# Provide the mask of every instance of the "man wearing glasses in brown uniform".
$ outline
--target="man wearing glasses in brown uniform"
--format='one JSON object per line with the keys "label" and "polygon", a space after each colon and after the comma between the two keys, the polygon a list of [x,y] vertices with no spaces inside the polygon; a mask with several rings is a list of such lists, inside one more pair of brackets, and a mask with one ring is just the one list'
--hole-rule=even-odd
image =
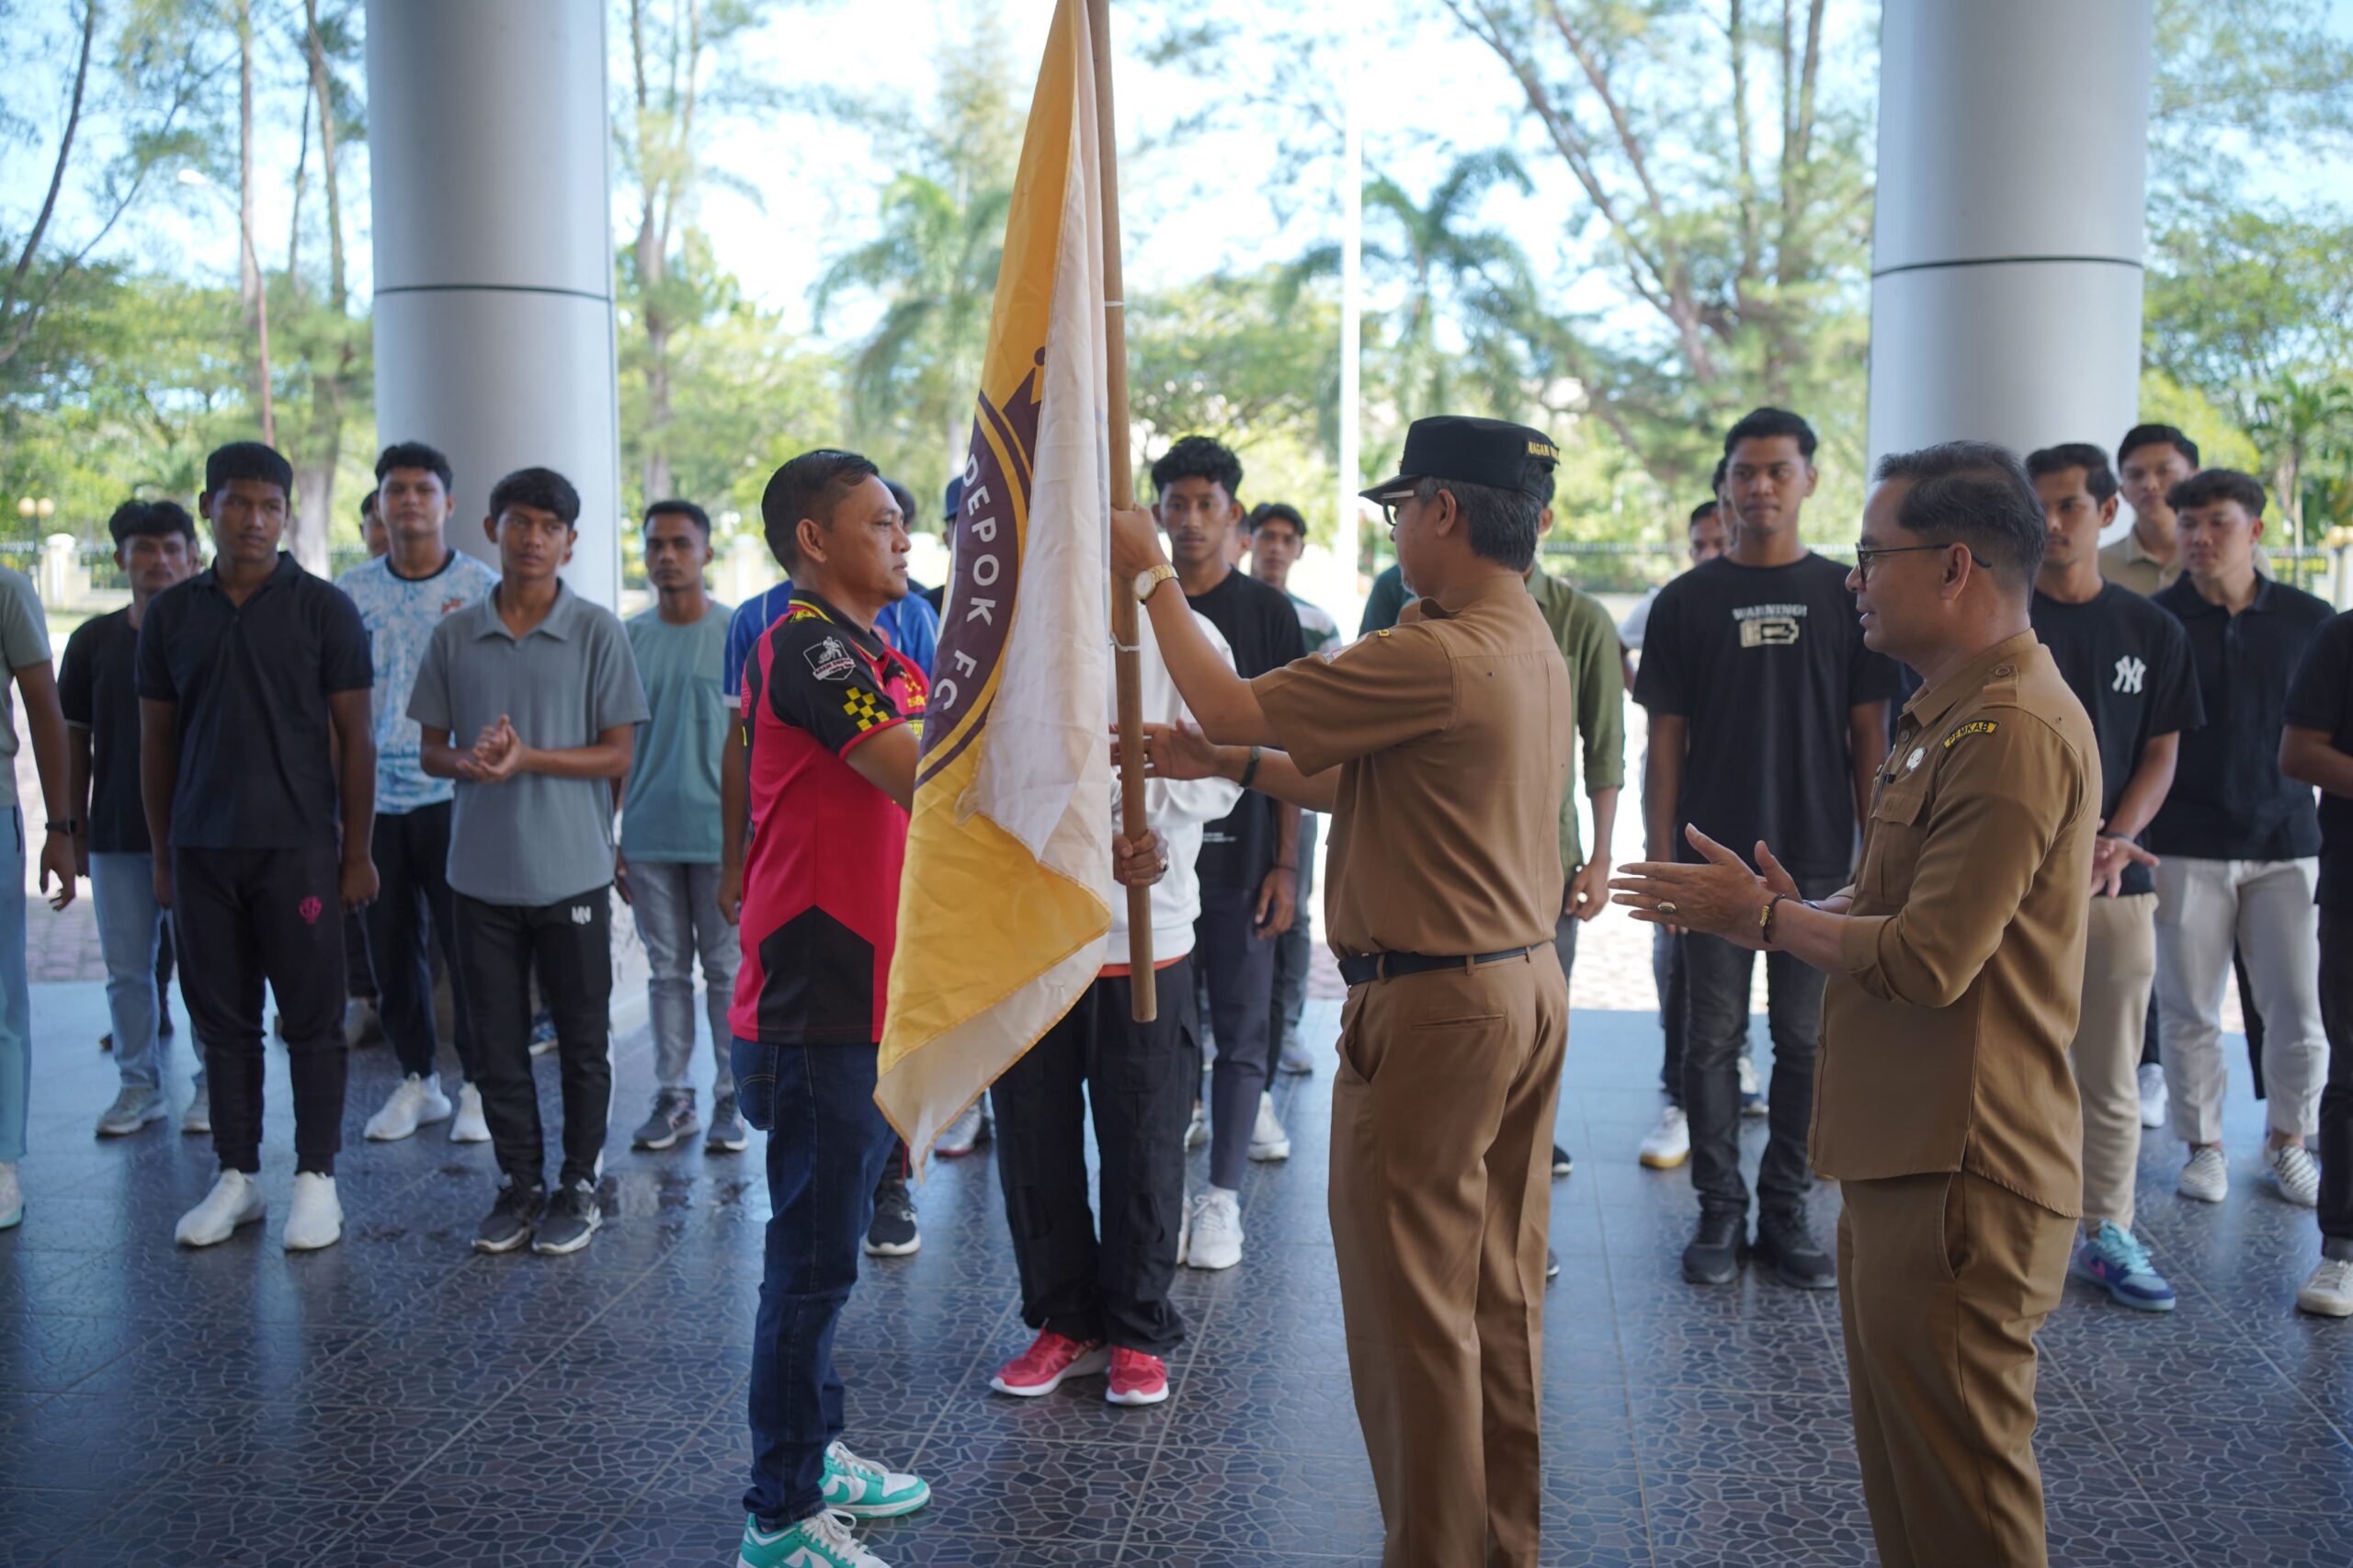
{"label": "man wearing glasses in brown uniform", "polygon": [[1563,896],[1558,814],[1568,775],[1574,709],[1564,661],[1522,577],[1533,561],[1539,517],[1558,453],[1540,431],[1499,421],[1444,416],[1414,423],[1396,479],[1366,494],[1387,508],[1405,581],[1421,596],[1395,627],[1243,682],[1210,647],[1175,591],[1147,512],[1113,514],[1112,562],[1145,601],[1165,663],[1201,728],[1147,726],[1147,771],[1159,778],[1222,776],[1334,818],[1324,902],[1330,939],[1348,987],[1334,1093],[1330,1193],[1351,1377],[1385,1523],[1388,1568],[1533,1568],[1542,1494],[1537,1406],[1552,1122],[1567,1023],[1566,985],[1552,943]]}
{"label": "man wearing glasses in brown uniform", "polygon": [[1882,459],[1865,514],[1854,585],[1866,642],[1923,676],[1876,785],[1856,883],[1818,904],[1805,903],[1767,845],[1756,845],[1759,877],[1731,849],[1694,835],[1708,865],[1637,864],[1611,883],[1639,919],[1711,931],[1753,947],[1792,953],[1827,974],[1811,1152],[1817,1172],[1844,1185],[1836,1264],[1857,1444],[1879,1553],[1888,1568],[2040,1568],[2047,1562],[2041,1483],[2033,1453],[2037,1328],[2060,1299],[2081,1199],[2079,1107],[2068,1059],[2079,1011],[2088,886],[2102,786],[2089,718],[2029,628],[2029,602],[2047,533],[2038,496],[2017,458],[1997,446],[1958,442]]}

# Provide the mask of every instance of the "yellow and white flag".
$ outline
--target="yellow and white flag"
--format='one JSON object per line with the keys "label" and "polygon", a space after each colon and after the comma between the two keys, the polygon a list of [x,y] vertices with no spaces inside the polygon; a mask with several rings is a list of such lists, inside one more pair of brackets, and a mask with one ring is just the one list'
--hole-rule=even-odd
{"label": "yellow and white flag", "polygon": [[1032,103],[1009,214],[925,725],[875,1098],[921,1165],[938,1132],[1063,1017],[1099,971],[1112,900],[1107,705],[1108,446],[1101,170],[1088,17],[1083,0],[1059,0]]}

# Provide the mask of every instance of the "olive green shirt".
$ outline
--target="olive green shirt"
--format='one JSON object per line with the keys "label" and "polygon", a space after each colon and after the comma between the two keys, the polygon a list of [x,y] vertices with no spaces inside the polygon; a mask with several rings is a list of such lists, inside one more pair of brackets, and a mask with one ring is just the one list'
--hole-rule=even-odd
{"label": "olive green shirt", "polygon": [[[1624,686],[1620,641],[1607,611],[1597,600],[1565,582],[1546,574],[1539,567],[1530,573],[1527,585],[1562,653],[1568,674],[1573,722],[1582,746],[1586,793],[1624,786]],[[1574,801],[1575,765],[1574,756],[1560,806],[1560,854],[1564,877],[1574,877],[1585,865]]]}

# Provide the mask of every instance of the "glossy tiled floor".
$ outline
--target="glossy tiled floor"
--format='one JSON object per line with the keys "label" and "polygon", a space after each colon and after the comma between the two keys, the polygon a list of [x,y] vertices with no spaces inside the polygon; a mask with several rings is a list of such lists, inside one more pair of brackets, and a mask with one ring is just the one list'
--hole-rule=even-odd
{"label": "glossy tiled floor", "polygon": [[[576,1258],[473,1257],[465,1240],[490,1194],[488,1150],[357,1140],[393,1069],[381,1050],[356,1054],[343,1178],[347,1239],[329,1253],[290,1259],[277,1245],[290,1165],[281,1083],[271,1087],[270,1221],[206,1254],[176,1254],[170,1225],[210,1178],[206,1149],[161,1127],[126,1142],[94,1143],[87,1124],[113,1086],[96,986],[41,988],[27,1226],[0,1239],[0,1566],[725,1564],[740,1525],[741,1394],[765,1201],[757,1156],[634,1155],[621,1145],[651,1085],[642,1040],[623,1042],[603,1233]],[[1244,1267],[1181,1282],[1195,1337],[1172,1365],[1176,1397],[1155,1411],[1111,1410],[1092,1381],[1036,1403],[991,1396],[985,1373],[1025,1343],[989,1163],[947,1164],[919,1198],[926,1244],[915,1258],[870,1266],[840,1334],[856,1445],[927,1473],[939,1499],[925,1515],[870,1532],[892,1564],[1302,1564],[1372,1561],[1381,1537],[1349,1398],[1324,1206],[1327,1074],[1282,1089],[1295,1158],[1252,1172]],[[1654,1115],[1654,1029],[1645,1015],[1579,1013],[1561,1124],[1580,1168],[1555,1189],[1554,1240],[1565,1266],[1547,1306],[1547,1563],[1836,1565],[1872,1562],[1847,1431],[1834,1301],[1755,1282],[1699,1293],[1675,1276],[1690,1206],[1686,1176],[1639,1170],[1631,1151]],[[2142,1319],[2075,1289],[2045,1333],[2043,1455],[2059,1563],[2347,1564],[2353,1556],[2353,1325],[2298,1318],[2290,1302],[2315,1251],[2311,1219],[2267,1196],[2247,1169],[2220,1210],[2170,1197],[2171,1150],[2153,1144],[2144,1166],[2144,1227],[2184,1299],[2171,1319]],[[2232,1133],[2252,1150],[2256,1119],[2240,1086]]]}

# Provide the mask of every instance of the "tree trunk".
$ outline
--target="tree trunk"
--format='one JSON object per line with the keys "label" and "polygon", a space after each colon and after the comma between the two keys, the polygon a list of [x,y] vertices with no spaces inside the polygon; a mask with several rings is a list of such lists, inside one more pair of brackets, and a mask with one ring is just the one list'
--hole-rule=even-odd
{"label": "tree trunk", "polygon": [[256,324],[261,278],[258,258],[249,239],[254,231],[254,60],[251,0],[237,0],[236,25],[239,52],[239,173],[237,204],[240,230],[240,293],[248,330]]}

